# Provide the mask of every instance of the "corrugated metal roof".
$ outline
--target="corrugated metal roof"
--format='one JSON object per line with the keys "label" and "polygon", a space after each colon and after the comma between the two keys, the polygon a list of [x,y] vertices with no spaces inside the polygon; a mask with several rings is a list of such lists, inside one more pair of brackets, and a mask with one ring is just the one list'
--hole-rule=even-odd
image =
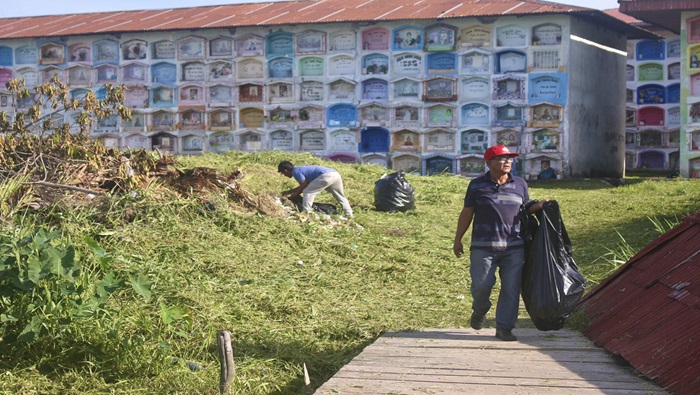
{"label": "corrugated metal roof", "polygon": [[214,28],[229,28],[249,26],[262,26],[340,22],[368,22],[402,20],[446,19],[468,17],[492,17],[510,15],[518,16],[541,14],[568,14],[594,19],[628,35],[642,34],[637,29],[606,15],[600,11],[587,8],[534,0],[342,0],[319,0],[238,4],[187,8],[77,14],[0,19],[0,39],[81,35],[91,34]]}
{"label": "corrugated metal roof", "polygon": [[700,305],[700,211],[683,219],[683,222],[644,248],[610,277],[584,297],[579,306],[591,321],[583,332],[597,344],[624,358],[644,375],[654,380],[676,394],[696,394],[700,385]]}
{"label": "corrugated metal roof", "polygon": [[632,16],[623,13],[617,8],[612,8],[614,9],[609,9],[603,10],[603,12],[624,22],[630,24],[643,24],[646,23],[642,21],[637,19]]}
{"label": "corrugated metal roof", "polygon": [[697,0],[627,0],[619,2],[621,12],[632,16],[638,19],[658,26],[677,34],[680,34],[681,14],[682,11],[700,10],[700,5]]}

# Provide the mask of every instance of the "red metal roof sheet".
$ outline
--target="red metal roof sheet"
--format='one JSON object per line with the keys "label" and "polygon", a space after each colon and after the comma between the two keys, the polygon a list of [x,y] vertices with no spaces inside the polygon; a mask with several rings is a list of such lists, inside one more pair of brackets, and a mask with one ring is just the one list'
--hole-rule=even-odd
{"label": "red metal roof sheet", "polygon": [[590,320],[583,332],[597,344],[623,357],[644,375],[655,380],[677,394],[695,394],[700,383],[700,290],[700,212],[683,219],[683,222],[641,250],[615,273],[584,297],[579,306]]}
{"label": "red metal roof sheet", "polygon": [[238,4],[171,9],[92,13],[0,19],[0,39],[62,36],[143,31],[159,31],[189,29],[222,28],[339,22],[373,22],[377,21],[441,19],[468,17],[490,17],[510,15],[556,14],[568,14],[597,19],[627,33],[635,33],[622,23],[615,25],[618,21],[597,10],[536,0],[383,0],[318,0]]}

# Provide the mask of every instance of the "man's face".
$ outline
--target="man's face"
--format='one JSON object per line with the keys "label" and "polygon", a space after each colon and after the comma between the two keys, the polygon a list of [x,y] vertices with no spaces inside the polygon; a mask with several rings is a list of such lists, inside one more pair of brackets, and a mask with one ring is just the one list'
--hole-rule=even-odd
{"label": "man's face", "polygon": [[290,169],[283,169],[282,174],[287,177],[290,178],[292,177],[292,170]]}
{"label": "man's face", "polygon": [[492,174],[498,175],[503,174],[509,173],[512,169],[512,164],[515,159],[511,156],[497,156],[487,161],[487,165]]}

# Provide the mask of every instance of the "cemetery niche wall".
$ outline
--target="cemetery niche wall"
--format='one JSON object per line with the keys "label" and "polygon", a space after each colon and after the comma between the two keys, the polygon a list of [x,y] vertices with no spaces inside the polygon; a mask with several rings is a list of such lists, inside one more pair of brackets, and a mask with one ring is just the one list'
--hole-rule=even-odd
{"label": "cemetery niche wall", "polygon": [[[223,153],[229,150],[307,152],[337,161],[375,164],[424,174],[453,173],[474,176],[485,172],[482,154],[489,145],[504,144],[523,156],[516,169],[526,177],[535,178],[545,162],[556,169],[558,177],[566,177],[568,110],[569,84],[568,61],[570,15],[529,15],[495,17],[488,21],[472,18],[383,22],[367,25],[340,22],[319,24],[134,32],[4,40],[0,44],[0,83],[21,76],[29,87],[58,76],[67,83],[74,98],[102,89],[105,83],[125,84],[125,104],[133,109],[132,120],[109,119],[97,125],[92,134],[111,147],[156,149],[177,154]],[[680,108],[680,47],[672,43],[639,43],[629,76],[635,81],[629,87],[630,132],[638,144],[626,144],[626,150],[653,149],[641,158],[636,151],[632,162],[669,163],[669,150],[681,143],[667,127],[679,128]],[[658,139],[645,138],[640,127],[659,128]],[[0,109],[9,109],[10,96],[0,90]],[[697,149],[700,133],[691,131],[691,149]]]}

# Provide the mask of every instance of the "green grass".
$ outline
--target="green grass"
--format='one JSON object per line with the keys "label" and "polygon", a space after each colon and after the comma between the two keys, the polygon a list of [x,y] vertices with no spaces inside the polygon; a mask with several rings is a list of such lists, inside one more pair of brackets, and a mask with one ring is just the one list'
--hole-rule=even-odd
{"label": "green grass", "polygon": [[[416,210],[405,213],[386,213],[373,210],[373,183],[387,170],[377,166],[330,163],[309,155],[269,152],[257,154],[234,152],[227,154],[179,158],[179,167],[209,166],[224,172],[244,170],[243,188],[258,196],[279,196],[279,192],[294,186],[294,181],[276,173],[276,163],[285,158],[297,164],[326,164],[341,171],[357,225],[333,227],[325,220],[274,217],[228,210],[225,196],[210,196],[217,208],[205,210],[198,199],[116,198],[105,206],[85,207],[72,211],[55,209],[45,222],[52,228],[62,230],[66,241],[84,248],[84,236],[92,236],[113,258],[115,268],[124,273],[141,273],[150,280],[153,295],[147,302],[127,291],[115,294],[110,300],[111,313],[105,318],[70,324],[71,340],[87,351],[78,352],[65,343],[65,349],[4,347],[0,351],[0,394],[218,394],[219,374],[216,331],[231,330],[237,376],[232,388],[234,394],[303,394],[303,364],[307,364],[313,387],[318,387],[382,333],[433,327],[467,327],[470,310],[468,260],[453,257],[451,246],[468,179],[452,175],[427,177],[406,175],[415,190]],[[626,185],[618,188],[600,180],[530,183],[531,198],[558,200],[574,249],[574,257],[593,288],[617,267],[608,254],[622,245],[634,252],[659,236],[659,225],[699,210],[700,184],[697,180],[626,178]],[[166,323],[163,317],[168,308],[183,313]],[[25,215],[16,221],[31,228],[35,219]],[[330,195],[323,193],[318,201],[335,203]],[[192,372],[185,363],[194,362],[202,368]],[[569,323],[575,330],[582,320],[574,319]],[[528,326],[526,313],[520,323]]]}

